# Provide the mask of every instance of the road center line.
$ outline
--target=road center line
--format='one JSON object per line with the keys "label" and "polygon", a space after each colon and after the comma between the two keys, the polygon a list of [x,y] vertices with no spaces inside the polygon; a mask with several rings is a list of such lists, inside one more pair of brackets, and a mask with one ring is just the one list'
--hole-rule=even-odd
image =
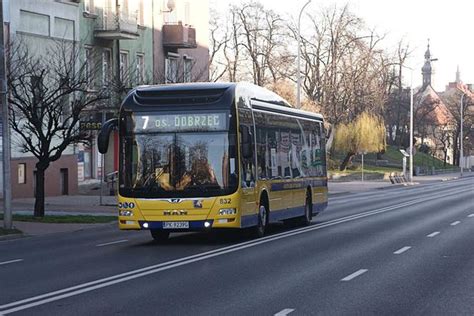
{"label": "road center line", "polygon": [[449,225],[454,226],[455,226],[459,224],[460,223],[462,223],[460,221],[456,221],[454,222],[453,222]]}
{"label": "road center line", "polygon": [[342,279],[340,280],[343,281],[349,281],[367,272],[369,270],[365,269],[361,269],[349,275]]}
{"label": "road center line", "polygon": [[121,240],[105,243],[104,243],[96,245],[96,247],[100,247],[110,245],[121,243],[128,242],[128,240],[126,239],[122,240]]}
{"label": "road center line", "polygon": [[401,248],[398,250],[393,253],[395,254],[401,254],[405,252],[411,248],[411,246],[406,246],[402,248]]}
{"label": "road center line", "polygon": [[426,236],[429,237],[431,238],[434,237],[439,234],[441,233],[438,231],[432,233]]}
{"label": "road center line", "polygon": [[13,260],[6,261],[4,262],[0,262],[0,265],[4,265],[13,263],[18,262],[20,262],[24,260],[22,259],[15,259]]}
{"label": "road center line", "polygon": [[469,217],[474,217],[474,213],[473,213],[469,215],[467,216]]}
{"label": "road center line", "polygon": [[295,310],[296,309],[292,309],[288,308],[287,309],[283,309],[283,310],[273,315],[276,316],[284,316],[289,314]]}

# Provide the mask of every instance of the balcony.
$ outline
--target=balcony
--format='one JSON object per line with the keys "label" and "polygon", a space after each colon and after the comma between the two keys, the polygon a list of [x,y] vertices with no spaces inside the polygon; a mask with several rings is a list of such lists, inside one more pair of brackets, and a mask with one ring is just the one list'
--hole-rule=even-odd
{"label": "balcony", "polygon": [[163,47],[167,49],[195,48],[197,47],[196,40],[196,32],[195,28],[189,26],[185,26],[180,22],[174,24],[164,24],[162,29],[163,37]]}
{"label": "balcony", "polygon": [[121,9],[120,6],[116,6],[109,8],[104,8],[102,19],[98,21],[99,25],[97,25],[94,31],[94,36],[101,39],[114,40],[137,39],[139,36],[138,32],[137,13],[135,12],[131,13]]}

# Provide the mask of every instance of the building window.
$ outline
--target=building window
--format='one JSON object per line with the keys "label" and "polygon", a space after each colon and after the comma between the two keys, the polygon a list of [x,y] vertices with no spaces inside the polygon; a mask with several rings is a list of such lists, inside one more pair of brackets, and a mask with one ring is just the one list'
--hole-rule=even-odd
{"label": "building window", "polygon": [[165,75],[166,73],[165,83],[174,83],[178,82],[178,58],[169,56],[165,59]]}
{"label": "building window", "polygon": [[26,184],[26,163],[19,163],[18,166],[18,183],[21,184]]}
{"label": "building window", "polygon": [[41,35],[46,36],[50,36],[50,16],[32,12],[20,10],[20,14],[18,22],[19,22],[18,27],[18,31],[33,34]]}
{"label": "building window", "polygon": [[109,85],[111,80],[111,51],[107,49],[105,49],[102,54],[102,83],[104,87]]}
{"label": "building window", "polygon": [[136,76],[138,85],[144,83],[144,73],[145,69],[144,54],[140,54],[142,53],[136,55],[136,64],[137,70],[136,68],[137,73]]}
{"label": "building window", "polygon": [[63,96],[58,100],[61,102],[61,110],[60,123],[62,124],[67,123],[67,121],[70,117],[72,113],[72,108],[71,95],[67,94],[67,90],[70,85],[70,78],[69,78],[65,76],[60,78],[60,85]]}
{"label": "building window", "polygon": [[185,57],[184,60],[183,79],[184,82],[191,82],[192,80],[192,74],[193,60],[189,58]]}
{"label": "building window", "polygon": [[93,87],[93,63],[92,48],[90,47],[85,47],[85,65],[84,63],[85,69],[85,74],[86,84],[88,89],[92,89]]}
{"label": "building window", "polygon": [[128,52],[120,52],[120,80],[123,85],[126,86],[128,82],[128,69],[129,71],[128,62]]}

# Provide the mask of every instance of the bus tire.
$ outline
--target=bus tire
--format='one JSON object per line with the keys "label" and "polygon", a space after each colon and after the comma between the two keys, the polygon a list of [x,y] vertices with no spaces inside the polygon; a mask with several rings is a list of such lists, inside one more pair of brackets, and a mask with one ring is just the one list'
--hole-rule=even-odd
{"label": "bus tire", "polygon": [[265,203],[260,203],[259,210],[257,216],[257,222],[258,220],[257,226],[253,227],[252,230],[252,237],[256,238],[260,238],[264,236],[268,222],[268,209]]}
{"label": "bus tire", "polygon": [[167,241],[169,237],[170,233],[169,231],[165,231],[158,229],[151,229],[150,232],[153,239],[157,242],[162,243]]}
{"label": "bus tire", "polygon": [[311,224],[312,216],[312,210],[313,206],[312,204],[310,191],[307,191],[306,196],[305,206],[304,210],[304,214],[300,219],[300,221],[299,221],[302,226],[308,226]]}

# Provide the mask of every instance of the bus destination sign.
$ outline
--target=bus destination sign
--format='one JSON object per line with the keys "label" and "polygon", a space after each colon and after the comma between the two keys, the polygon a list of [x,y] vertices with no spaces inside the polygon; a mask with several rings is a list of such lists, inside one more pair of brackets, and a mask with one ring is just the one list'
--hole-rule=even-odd
{"label": "bus destination sign", "polygon": [[169,114],[157,115],[136,113],[134,118],[135,122],[135,132],[142,132],[146,131],[155,132],[191,131],[211,131],[226,130],[228,118],[226,113],[199,113],[177,114]]}

